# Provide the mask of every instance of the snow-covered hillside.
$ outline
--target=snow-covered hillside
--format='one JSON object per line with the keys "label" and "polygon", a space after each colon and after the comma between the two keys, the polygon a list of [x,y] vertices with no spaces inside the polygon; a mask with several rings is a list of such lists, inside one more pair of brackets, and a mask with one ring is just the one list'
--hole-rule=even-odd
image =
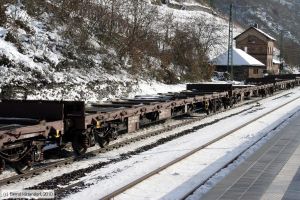
{"label": "snow-covered hillside", "polygon": [[[228,21],[221,16],[219,16],[215,14],[210,11],[209,12],[196,10],[198,11],[190,10],[183,10],[173,9],[167,6],[163,6],[159,8],[159,10],[162,15],[171,14],[173,15],[176,22],[180,24],[185,24],[195,19],[203,19],[210,24],[215,24],[217,31],[214,33],[217,34],[220,39],[215,47],[211,49],[209,53],[209,57],[212,59],[219,55],[227,50],[228,44]],[[234,36],[240,34],[243,30],[244,29],[237,25],[236,24],[234,32]],[[198,4],[194,3],[193,6],[198,5]]]}
{"label": "snow-covered hillside", "polygon": [[[116,49],[90,36],[88,42],[94,49],[99,49],[99,51],[89,54],[79,55],[69,55],[73,53],[68,49],[70,41],[64,37],[64,33],[68,27],[64,26],[50,26],[49,24],[53,18],[51,13],[44,12],[36,16],[29,15],[26,7],[22,4],[14,4],[9,3],[2,5],[5,9],[6,23],[0,25],[0,87],[15,86],[24,86],[28,91],[28,98],[33,99],[58,99],[71,100],[78,99],[90,101],[102,100],[124,96],[132,96],[136,94],[147,94],[159,92],[174,91],[180,90],[184,88],[183,86],[176,86],[172,87],[161,82],[154,80],[157,78],[149,76],[149,70],[158,71],[161,66],[162,61],[151,56],[148,57],[148,62],[144,63],[138,74],[129,73],[128,70],[132,64],[126,60],[120,61]],[[226,50],[227,44],[227,21],[210,10],[202,11],[205,7],[193,1],[189,1],[185,6],[193,6],[194,9],[181,10],[172,8],[165,5],[155,5],[149,4],[149,8],[154,6],[162,20],[171,17],[173,21],[173,26],[184,27],[193,21],[198,20],[214,25],[213,34],[220,39],[217,45],[209,49],[208,56],[212,58]],[[176,74],[180,70],[180,66],[170,65],[170,69]],[[83,63],[92,62],[88,67],[78,67],[81,61]],[[239,33],[242,29],[238,28],[235,33]],[[203,41],[209,36],[203,35]],[[182,73],[189,73],[189,71],[185,71]],[[77,58],[72,59],[72,56]],[[171,35],[175,33],[168,33]]]}

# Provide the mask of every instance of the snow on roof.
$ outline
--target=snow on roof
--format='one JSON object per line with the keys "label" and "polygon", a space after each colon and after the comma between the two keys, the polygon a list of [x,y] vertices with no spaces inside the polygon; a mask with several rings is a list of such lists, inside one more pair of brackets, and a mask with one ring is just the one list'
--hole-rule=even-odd
{"label": "snow on roof", "polygon": [[281,62],[279,60],[275,59],[273,59],[273,63],[276,64],[280,64]]}
{"label": "snow on roof", "polygon": [[[233,51],[233,66],[259,66],[257,67],[265,66],[265,65],[250,55],[243,51],[244,50],[234,48]],[[226,66],[228,61],[228,51],[226,51],[226,52],[222,54],[214,59],[213,60],[213,64],[217,65],[218,66]]]}
{"label": "snow on roof", "polygon": [[276,39],[263,31],[262,30],[255,27],[251,27],[258,31],[264,35],[268,38],[272,40],[276,41]]}
{"label": "snow on roof", "polygon": [[242,35],[244,33],[253,28],[254,29],[262,34],[271,40],[277,41],[276,40],[276,39],[263,31],[260,29],[255,27],[251,27],[249,28],[245,31],[234,38],[235,39]]}

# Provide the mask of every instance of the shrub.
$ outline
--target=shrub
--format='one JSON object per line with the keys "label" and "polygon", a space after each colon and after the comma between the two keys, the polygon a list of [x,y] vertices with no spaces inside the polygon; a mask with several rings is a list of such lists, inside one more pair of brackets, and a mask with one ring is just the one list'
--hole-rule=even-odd
{"label": "shrub", "polygon": [[5,41],[12,42],[10,43],[17,44],[18,42],[18,41],[16,37],[10,32],[12,31],[8,31],[8,32],[5,37]]}
{"label": "shrub", "polygon": [[9,59],[4,55],[3,54],[0,58],[0,66],[4,66],[9,67],[11,66],[11,63]]}
{"label": "shrub", "polygon": [[27,26],[24,22],[19,20],[15,20],[15,24],[22,29],[28,33],[31,33],[32,31],[29,26]]}

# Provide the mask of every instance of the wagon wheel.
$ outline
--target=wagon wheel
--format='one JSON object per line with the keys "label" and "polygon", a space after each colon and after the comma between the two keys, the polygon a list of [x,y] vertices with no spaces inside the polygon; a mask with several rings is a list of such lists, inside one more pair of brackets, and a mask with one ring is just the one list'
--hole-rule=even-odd
{"label": "wagon wheel", "polygon": [[229,107],[232,108],[235,103],[234,104],[234,99],[232,98],[230,98],[229,103]]}
{"label": "wagon wheel", "polygon": [[0,173],[1,175],[4,170],[5,168],[5,163],[4,159],[0,159]]}
{"label": "wagon wheel", "polygon": [[84,155],[82,154],[86,153],[87,149],[89,146],[89,141],[86,135],[85,135],[78,133],[74,135],[72,142],[72,146],[73,150],[75,153],[75,154],[79,156],[80,155]]}
{"label": "wagon wheel", "polygon": [[96,140],[101,148],[103,148],[107,146],[111,140],[112,139],[117,139],[117,131],[113,128],[109,128],[111,127],[107,128],[104,132],[100,132],[96,130],[94,130],[94,132]]}
{"label": "wagon wheel", "polygon": [[118,137],[118,133],[116,129],[115,128],[111,128],[111,135],[110,133],[111,136],[110,137],[114,140],[116,140]]}
{"label": "wagon wheel", "polygon": [[96,137],[96,140],[101,148],[102,148],[106,147],[109,143],[111,139],[111,135],[108,129],[104,134],[102,134],[98,132],[95,133],[97,133],[95,139]]}
{"label": "wagon wheel", "polygon": [[102,148],[106,147],[109,143],[110,141],[110,137],[106,137],[108,136],[104,137],[98,137],[97,140],[98,143],[101,148]]}
{"label": "wagon wheel", "polygon": [[33,162],[33,158],[31,153],[27,153],[29,154],[27,155],[19,161],[12,163],[12,167],[15,169],[18,174],[23,174],[29,171],[32,167]]}
{"label": "wagon wheel", "polygon": [[210,113],[210,109],[208,109],[206,110],[205,111],[208,116]]}

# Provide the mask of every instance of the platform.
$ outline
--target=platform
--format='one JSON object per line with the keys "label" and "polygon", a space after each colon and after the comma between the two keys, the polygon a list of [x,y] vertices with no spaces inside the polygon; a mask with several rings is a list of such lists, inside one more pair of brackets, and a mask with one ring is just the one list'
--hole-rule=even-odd
{"label": "platform", "polygon": [[245,200],[253,200],[257,199],[272,200],[282,199],[289,200],[300,200],[300,116],[292,118],[287,126],[282,129],[270,140],[251,156],[247,159],[201,198],[205,200],[213,200],[217,199],[232,200],[238,199]]}

